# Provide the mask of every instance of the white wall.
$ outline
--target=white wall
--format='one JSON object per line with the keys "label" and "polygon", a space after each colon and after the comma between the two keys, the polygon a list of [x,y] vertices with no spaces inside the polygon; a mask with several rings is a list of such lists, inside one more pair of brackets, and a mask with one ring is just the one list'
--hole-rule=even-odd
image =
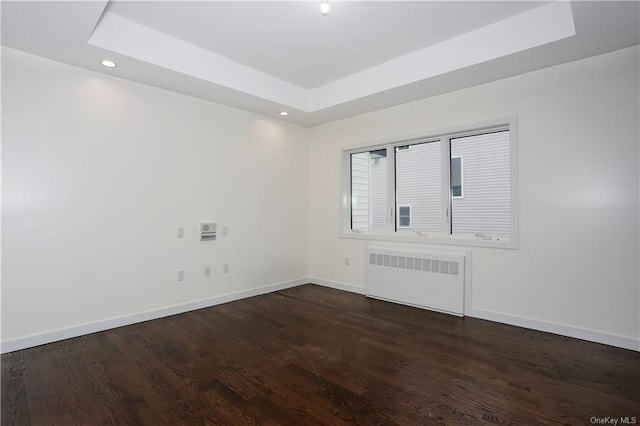
{"label": "white wall", "polygon": [[[520,250],[473,248],[472,315],[639,349],[639,229],[638,225],[639,157],[639,86],[638,47],[595,57],[319,126],[310,130],[310,274],[316,282],[361,292],[364,284],[364,240],[339,239],[339,219],[341,149],[363,143],[399,136],[517,115],[519,130],[519,168]],[[350,257],[350,267],[344,264],[344,256]]]}
{"label": "white wall", "polygon": [[[299,283],[307,274],[308,214],[307,129],[268,118],[2,48],[2,338],[4,351],[66,336],[227,300],[218,296],[232,293],[237,297]],[[229,227],[229,235],[214,242],[200,242],[197,235],[199,221],[210,219]],[[176,270],[186,270],[186,282],[177,284]],[[176,227],[185,227],[185,239],[176,239]],[[212,266],[212,277],[204,278],[203,266]],[[229,263],[230,273],[222,274],[222,263]]]}
{"label": "white wall", "polygon": [[[338,238],[341,148],[360,143],[513,115],[519,116],[520,250],[474,248],[472,315],[640,349],[639,211],[640,181],[638,51],[636,47],[308,129],[2,48],[2,347],[4,351],[306,282],[308,275],[315,282],[362,292],[364,282],[364,241]],[[230,228],[230,235],[210,244],[197,241],[197,223],[208,218]],[[176,269],[186,270],[186,282],[176,283]],[[185,226],[185,240],[175,239],[177,226]],[[212,265],[213,277],[204,278],[202,268]],[[230,274],[222,274],[222,263],[230,264]],[[350,266],[344,266],[344,256],[350,256]]]}

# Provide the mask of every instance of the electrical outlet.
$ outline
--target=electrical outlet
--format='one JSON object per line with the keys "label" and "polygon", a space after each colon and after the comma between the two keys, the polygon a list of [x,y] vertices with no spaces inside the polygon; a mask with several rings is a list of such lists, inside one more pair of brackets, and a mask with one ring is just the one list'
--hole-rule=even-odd
{"label": "electrical outlet", "polygon": [[225,263],[224,265],[223,263],[223,273],[228,273],[229,271],[229,265]]}
{"label": "electrical outlet", "polygon": [[177,280],[180,281],[184,281],[185,279],[185,271],[183,270],[178,270],[177,273]]}
{"label": "electrical outlet", "polygon": [[344,260],[344,264],[345,266],[349,266],[350,262],[350,261],[349,257],[345,257]]}
{"label": "electrical outlet", "polygon": [[180,238],[184,238],[184,228],[182,227],[178,227],[177,230],[177,238],[182,239]]}
{"label": "electrical outlet", "polygon": [[224,236],[228,236],[228,226],[223,226],[223,234]]}
{"label": "electrical outlet", "polygon": [[211,276],[211,267],[209,266],[205,266],[204,269],[204,276],[206,277]]}

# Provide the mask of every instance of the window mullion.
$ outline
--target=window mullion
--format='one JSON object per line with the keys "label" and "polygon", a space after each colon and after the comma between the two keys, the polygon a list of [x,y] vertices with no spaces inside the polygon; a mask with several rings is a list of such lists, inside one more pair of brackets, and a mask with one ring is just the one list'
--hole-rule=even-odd
{"label": "window mullion", "polygon": [[396,173],[395,169],[396,164],[395,153],[395,147],[391,145],[386,146],[388,162],[387,160],[388,174],[388,192],[387,201],[388,199],[387,210],[388,217],[387,224],[387,231],[391,233],[396,233]]}
{"label": "window mullion", "polygon": [[440,142],[441,146],[441,152],[442,190],[442,214],[443,232],[445,236],[451,236],[451,192],[450,175],[451,177],[450,168],[450,139],[447,137],[442,137]]}

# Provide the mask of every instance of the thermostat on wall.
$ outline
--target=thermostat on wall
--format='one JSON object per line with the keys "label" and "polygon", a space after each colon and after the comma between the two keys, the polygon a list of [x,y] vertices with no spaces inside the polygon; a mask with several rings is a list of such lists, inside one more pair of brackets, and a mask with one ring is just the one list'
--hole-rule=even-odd
{"label": "thermostat on wall", "polygon": [[214,240],[216,239],[216,223],[210,222],[203,222],[201,223],[200,224],[200,229],[201,241],[205,241]]}

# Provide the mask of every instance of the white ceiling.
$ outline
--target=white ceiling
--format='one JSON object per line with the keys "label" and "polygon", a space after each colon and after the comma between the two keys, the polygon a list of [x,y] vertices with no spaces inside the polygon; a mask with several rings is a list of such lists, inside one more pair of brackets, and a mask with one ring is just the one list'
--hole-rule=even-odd
{"label": "white ceiling", "polygon": [[[640,40],[638,1],[617,2],[447,1],[330,1],[332,11],[324,18],[319,11],[320,1],[258,2],[236,1],[215,2],[151,1],[120,1],[30,2],[2,0],[2,45],[97,71],[278,118],[283,109],[291,114],[282,119],[309,127],[326,122],[638,44]],[[115,61],[119,67],[107,70],[98,63],[106,57]]]}
{"label": "white ceiling", "polygon": [[367,4],[351,2],[334,3],[330,16],[323,18],[318,11],[318,2],[291,2],[284,5],[267,2],[251,3],[220,2],[216,3],[194,2],[183,3],[169,2],[159,3],[151,9],[146,3],[117,1],[109,3],[107,11],[138,23],[306,89],[313,89],[360,71],[493,23],[540,5],[534,2],[510,3],[482,2],[413,2],[400,5],[389,2],[374,2]]}

